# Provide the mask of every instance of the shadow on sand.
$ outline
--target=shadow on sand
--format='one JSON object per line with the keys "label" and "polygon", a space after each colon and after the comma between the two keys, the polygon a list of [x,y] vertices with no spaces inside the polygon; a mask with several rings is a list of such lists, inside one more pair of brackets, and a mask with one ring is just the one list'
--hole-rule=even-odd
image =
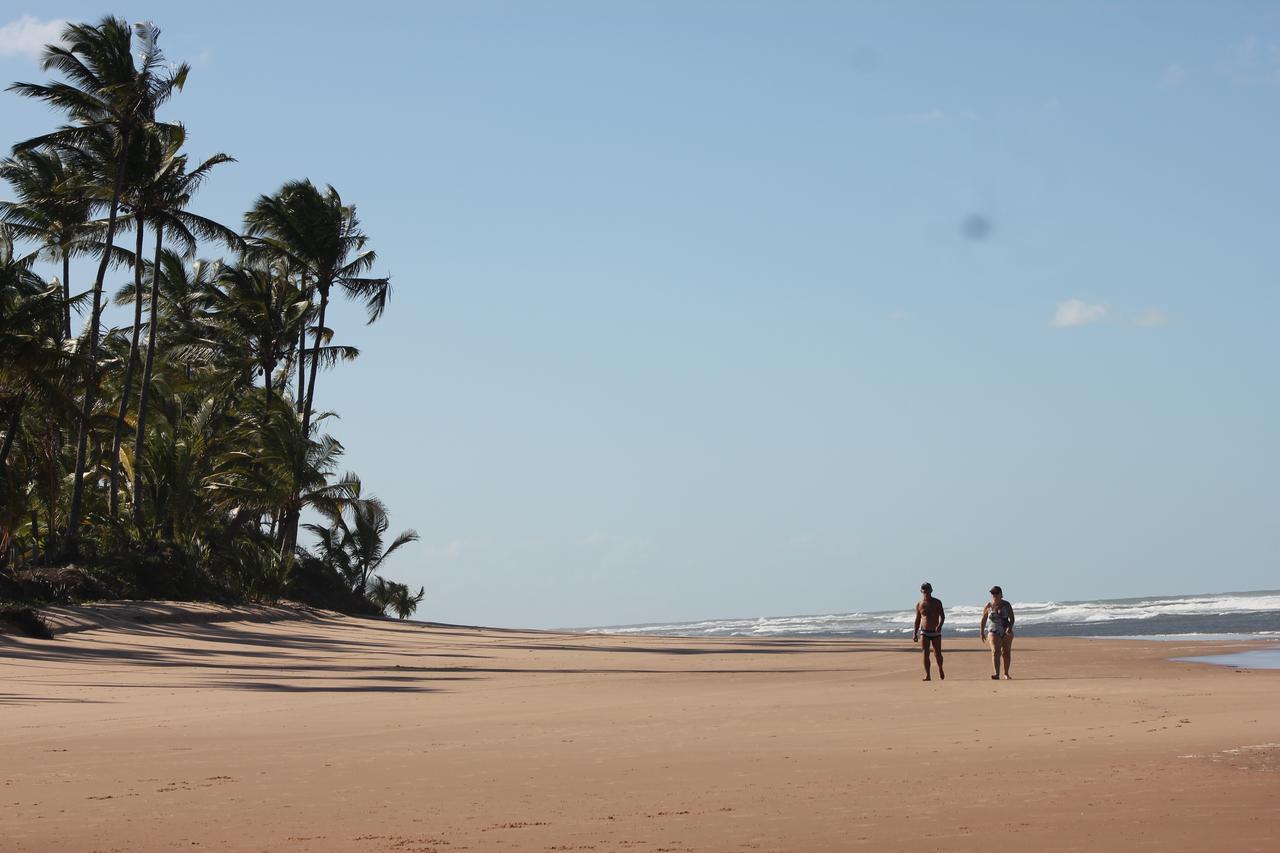
{"label": "shadow on sand", "polygon": [[[685,638],[649,638],[626,644],[606,635],[597,643],[560,633],[451,627],[428,623],[388,623],[315,614],[287,618],[287,630],[275,630],[269,621],[203,621],[181,624],[168,619],[152,622],[143,618],[112,627],[102,639],[90,631],[79,631],[71,641],[12,640],[0,635],[0,652],[11,665],[36,667],[55,662],[162,669],[190,673],[190,680],[164,683],[57,680],[57,684],[96,688],[221,689],[307,693],[426,693],[447,690],[447,682],[480,680],[498,674],[750,676],[754,674],[787,675],[861,671],[854,667],[763,667],[714,665],[718,656],[854,655],[887,651],[917,655],[920,649],[894,641],[772,638],[760,639],[700,639],[690,645]],[[703,657],[709,665],[677,670],[658,666],[620,667],[562,667],[547,659],[566,652],[648,655],[658,660],[669,657]],[[479,637],[485,649],[536,653],[525,666],[485,665],[493,656],[457,647],[458,639]],[[0,703],[58,701],[16,694],[0,694]],[[989,653],[984,649],[948,649],[947,654]],[[578,642],[555,642],[571,636]]]}

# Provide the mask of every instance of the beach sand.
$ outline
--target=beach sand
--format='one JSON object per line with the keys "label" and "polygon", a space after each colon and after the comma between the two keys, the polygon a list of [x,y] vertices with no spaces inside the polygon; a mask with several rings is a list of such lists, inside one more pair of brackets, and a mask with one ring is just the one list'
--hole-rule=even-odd
{"label": "beach sand", "polygon": [[1245,671],[1166,660],[1242,645],[1022,638],[1015,643],[1014,682],[989,681],[990,654],[975,640],[947,639],[947,680],[921,684],[918,648],[901,641],[626,638],[371,621],[291,609],[117,605],[50,611],[61,632],[54,641],[0,637],[0,849],[19,851],[280,850],[292,851],[695,850],[1136,850],[1280,850],[1280,671]]}

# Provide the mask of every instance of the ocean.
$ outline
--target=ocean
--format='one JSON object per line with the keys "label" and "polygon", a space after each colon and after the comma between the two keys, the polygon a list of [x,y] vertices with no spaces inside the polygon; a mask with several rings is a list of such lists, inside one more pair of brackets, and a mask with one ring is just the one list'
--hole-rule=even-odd
{"label": "ocean", "polygon": [[[1162,639],[1280,639],[1280,590],[1061,602],[1024,602],[1013,600],[1018,636],[1060,636]],[[910,609],[792,616],[776,616],[598,627],[580,630],[602,633],[710,637],[853,637],[870,638],[911,635],[914,618],[914,600]],[[984,603],[950,604],[944,600],[947,610],[945,632],[949,635],[977,635]]]}

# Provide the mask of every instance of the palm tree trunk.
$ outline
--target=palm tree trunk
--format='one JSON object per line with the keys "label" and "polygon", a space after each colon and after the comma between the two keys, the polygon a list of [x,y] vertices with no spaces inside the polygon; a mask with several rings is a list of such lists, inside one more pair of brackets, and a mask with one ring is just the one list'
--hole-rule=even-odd
{"label": "palm tree trunk", "polygon": [[[323,280],[318,284],[321,297],[318,321],[315,332],[315,344],[310,363],[310,371],[303,413],[302,434],[304,443],[309,439],[314,393],[316,383],[320,349],[326,315],[329,291],[329,283]],[[291,556],[296,546],[298,525],[300,520],[300,509],[290,508],[286,513],[283,523],[284,540],[281,552],[281,556]],[[299,460],[299,464],[306,464],[304,459]]]}
{"label": "palm tree trunk", "polygon": [[282,373],[280,385],[282,394],[286,391],[289,379],[289,373],[294,363],[294,359],[297,345],[296,341],[291,338],[287,349],[284,353],[283,358],[284,367]]}
{"label": "palm tree trunk", "polygon": [[150,295],[148,341],[143,374],[135,436],[133,489],[134,495],[133,513],[135,526],[140,530],[142,526],[144,504],[141,461],[144,454],[147,415],[156,346],[158,321],[158,306],[161,256],[163,240],[163,223],[157,223],[155,227],[155,248]]}
{"label": "palm tree trunk", "polygon": [[[64,307],[65,334],[64,341],[72,341],[72,307],[70,303],[70,287],[69,252],[65,246],[62,251],[62,276]],[[51,471],[57,470],[58,458],[66,440],[60,425],[55,430],[50,429],[50,443],[52,460]],[[47,511],[46,527],[51,549],[56,549],[55,524],[55,489],[51,487]],[[51,472],[51,483],[55,480]]]}
{"label": "palm tree trunk", "polygon": [[273,390],[272,373],[275,367],[268,360],[264,359],[261,366],[264,378],[263,380],[266,400],[269,404],[273,397]]}
{"label": "palm tree trunk", "polygon": [[[262,428],[265,435],[270,423],[271,411],[274,394],[272,376],[274,369],[274,364],[270,363],[265,358],[262,367],[264,374],[265,401],[262,412]],[[269,541],[276,542],[275,535],[278,513],[272,510]],[[285,377],[282,377],[282,386],[287,387],[287,363],[286,361]],[[257,526],[261,527],[261,515]]]}
{"label": "palm tree trunk", "polygon": [[142,275],[143,265],[142,252],[144,240],[145,224],[141,216],[134,216],[137,229],[134,278],[135,292],[134,319],[130,350],[125,373],[119,409],[114,428],[111,458],[109,504],[109,513],[113,519],[118,511],[119,493],[120,456],[123,438],[125,418],[131,393],[133,376],[138,355],[139,340],[142,317]]}
{"label": "palm tree trunk", "polygon": [[50,543],[55,541],[55,509],[57,501],[60,461],[59,457],[63,442],[62,430],[54,426],[52,422],[46,422],[46,440],[48,444],[50,463],[48,467],[49,481],[46,502],[46,528]]}
{"label": "palm tree trunk", "polygon": [[280,554],[282,558],[292,555],[296,547],[297,537],[297,530],[300,519],[300,510],[291,507],[286,509],[280,523]]}
{"label": "palm tree trunk", "polygon": [[298,351],[298,376],[297,383],[298,387],[297,404],[298,412],[301,413],[305,404],[306,394],[305,371],[305,360],[306,346],[305,341],[306,325],[304,320],[299,336]]}
{"label": "palm tree trunk", "polygon": [[78,555],[79,533],[83,510],[84,474],[93,407],[95,401],[97,378],[97,363],[102,289],[110,259],[120,197],[131,134],[127,132],[122,136],[120,156],[117,161],[103,250],[94,285],[87,374],[78,435],[76,461],[73,480],[73,487],[64,546],[65,555],[72,558]]}
{"label": "palm tree trunk", "polygon": [[64,319],[65,323],[64,336],[64,340],[70,340],[72,336],[72,327],[70,297],[69,274],[69,253],[66,248],[63,248],[62,255],[62,268],[63,274],[62,278],[64,307]]}
{"label": "palm tree trunk", "polygon": [[309,435],[309,429],[313,408],[314,391],[316,383],[321,340],[325,327],[325,321],[329,292],[329,282],[322,281],[319,288],[321,297],[317,326],[315,332],[315,344],[311,359],[305,406],[303,414],[303,436],[305,440]]}
{"label": "palm tree trunk", "polygon": [[301,320],[297,346],[298,362],[298,391],[296,404],[298,413],[302,414],[305,408],[306,392],[307,386],[305,380],[306,350],[306,332],[307,326],[306,317],[310,313],[312,294],[307,288],[307,277],[305,272],[299,274],[299,293],[306,297],[308,307]]}

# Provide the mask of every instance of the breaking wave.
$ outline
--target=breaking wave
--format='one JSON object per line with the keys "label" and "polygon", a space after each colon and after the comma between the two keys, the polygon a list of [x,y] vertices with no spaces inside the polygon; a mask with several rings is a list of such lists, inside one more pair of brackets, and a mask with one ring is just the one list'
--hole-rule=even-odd
{"label": "breaking wave", "polygon": [[[1224,634],[1280,635],[1280,590],[1182,596],[1152,597],[1070,602],[1014,602],[1019,634],[1047,636],[1138,636]],[[595,633],[716,637],[813,636],[869,637],[911,633],[915,609],[888,611],[710,620],[586,628]],[[946,628],[949,634],[976,634],[984,604],[948,606]]]}

